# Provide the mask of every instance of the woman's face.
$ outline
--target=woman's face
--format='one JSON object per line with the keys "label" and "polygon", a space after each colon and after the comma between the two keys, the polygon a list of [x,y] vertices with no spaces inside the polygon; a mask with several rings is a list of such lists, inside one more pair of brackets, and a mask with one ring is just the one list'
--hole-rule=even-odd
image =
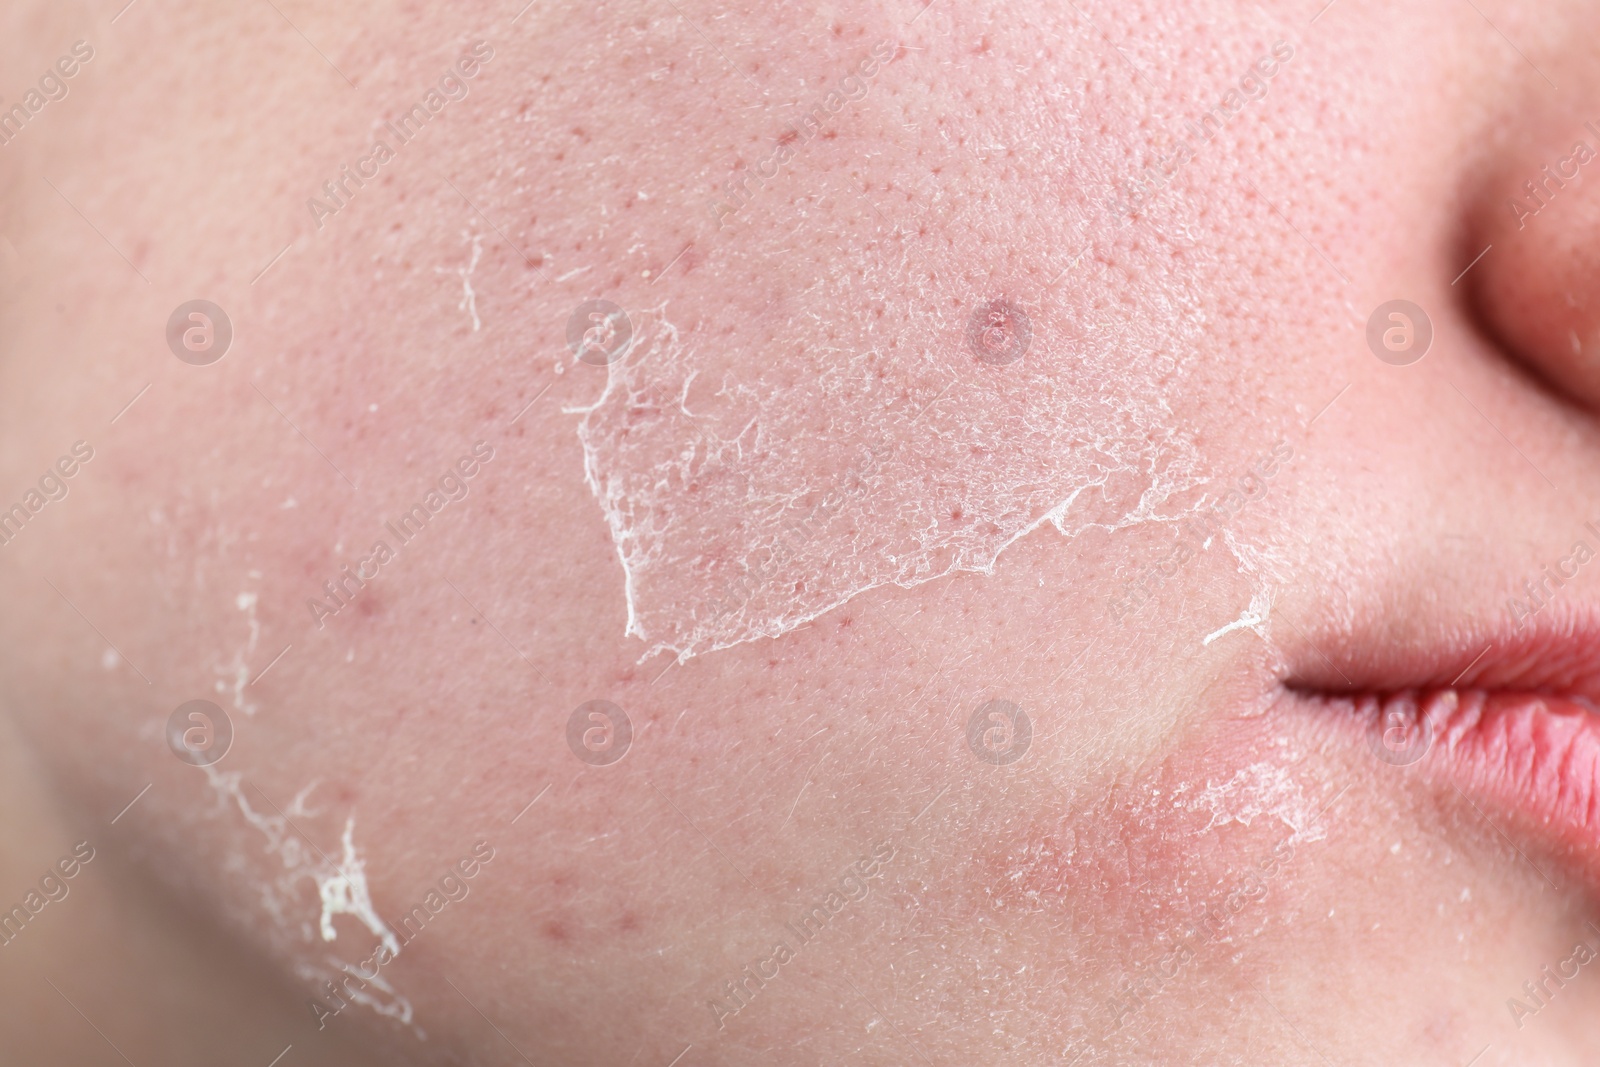
{"label": "woman's face", "polygon": [[[7,15],[0,149],[4,360],[0,364],[0,696],[47,773],[63,853],[81,840],[107,855],[108,894],[161,903],[174,938],[215,927],[228,960],[263,960],[287,990],[269,1005],[295,1058],[497,1064],[1590,1063],[1600,1051],[1596,728],[1591,711],[1600,543],[1596,248],[1600,232],[1600,8],[1581,3],[1010,4],[700,5],[240,5],[215,14],[151,0],[27,7]],[[133,968],[98,1004],[150,1006],[104,1035],[138,1063],[175,1048],[235,1049]],[[70,897],[20,923],[18,940],[65,936]],[[41,1049],[83,1024],[52,998]]]}

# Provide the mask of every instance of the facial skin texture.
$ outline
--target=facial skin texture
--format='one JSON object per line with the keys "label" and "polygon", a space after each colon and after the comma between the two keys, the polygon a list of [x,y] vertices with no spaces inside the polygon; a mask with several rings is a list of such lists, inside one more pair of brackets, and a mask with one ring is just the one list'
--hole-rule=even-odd
{"label": "facial skin texture", "polygon": [[[1358,661],[1512,625],[1504,604],[1600,517],[1591,366],[1558,356],[1539,308],[1588,304],[1596,223],[1592,165],[1520,229],[1505,202],[1599,118],[1592,4],[1424,3],[834,6],[246,4],[210,9],[144,0],[136,4],[13,5],[2,17],[6,108],[75,54],[69,85],[0,150],[0,506],[21,500],[52,469],[67,487],[0,549],[0,708],[25,775],[6,835],[2,901],[20,900],[80,840],[98,855],[0,956],[0,1024],[43,1063],[107,1054],[85,1018],[134,1063],[285,1062],[628,1064],[1467,1063],[1593,1063],[1600,982],[1587,968],[1524,1016],[1506,1004],[1594,935],[1593,880],[1575,857],[1428,774],[1384,763],[1323,698]],[[785,487],[845,487],[873,432],[905,445],[894,471],[804,557],[818,582],[915,545],[929,581],[868,583],[803,623],[683,659],[630,632],[621,530],[676,528],[661,551],[744,554],[754,537],[725,481],[701,504],[684,478],[618,526],[586,477],[634,435],[639,485],[695,434],[663,418],[669,400],[734,442],[752,412],[769,428],[751,513]],[[579,437],[610,376],[567,349],[567,317],[595,297],[626,308],[647,341],[665,320],[696,362],[628,365],[645,398]],[[1038,527],[968,568],[944,555],[969,514],[931,508],[961,494],[989,510],[1025,498]],[[173,758],[167,716],[195,698],[222,706],[235,733],[225,760],[206,770]],[[174,307],[200,297],[225,309],[234,335],[224,359],[201,367],[174,357],[164,333]],[[1434,339],[1420,363],[1392,366],[1367,348],[1367,316],[1395,298],[1426,308]],[[1027,312],[1032,341],[1020,364],[984,365],[967,344],[971,314],[998,299]],[[601,699],[627,712],[632,747],[607,767],[580,761],[566,742],[573,709]],[[1025,710],[1032,740],[1021,759],[996,765],[967,747],[973,711],[998,699]],[[372,146],[418,101],[432,117],[380,162]],[[829,115],[779,163],[778,139],[820,100]],[[371,980],[327,988],[376,956],[387,929],[400,947]],[[1588,567],[1560,593],[1571,612],[1600,596]],[[421,501],[429,521],[402,544],[386,528]],[[725,183],[758,166],[764,180],[731,212]],[[691,566],[651,603],[689,610]],[[893,56],[863,82],[842,82],[885,39]],[[1080,482],[1091,483],[1060,530],[1042,520]]]}

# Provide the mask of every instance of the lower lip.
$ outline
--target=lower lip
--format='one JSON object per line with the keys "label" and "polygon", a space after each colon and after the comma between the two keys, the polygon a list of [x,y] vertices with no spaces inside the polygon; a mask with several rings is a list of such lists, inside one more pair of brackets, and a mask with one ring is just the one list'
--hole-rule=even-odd
{"label": "lower lip", "polygon": [[1375,755],[1389,763],[1414,766],[1430,778],[1448,782],[1474,803],[1483,803],[1512,818],[1519,829],[1559,846],[1576,849],[1600,871],[1600,712],[1585,701],[1566,697],[1504,691],[1442,689],[1319,699],[1331,712],[1344,714],[1365,734]]}

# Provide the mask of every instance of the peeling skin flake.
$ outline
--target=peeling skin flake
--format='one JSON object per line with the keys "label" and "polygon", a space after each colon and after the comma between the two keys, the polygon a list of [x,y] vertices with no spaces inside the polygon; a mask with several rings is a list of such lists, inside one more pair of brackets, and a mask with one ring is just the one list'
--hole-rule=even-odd
{"label": "peeling skin flake", "polygon": [[[292,817],[314,815],[305,804],[316,783],[306,787],[292,799],[285,812],[258,810],[244,791],[240,772],[224,772],[209,764],[202,767],[220,802],[231,805],[266,838],[265,850],[279,858],[284,874],[262,886],[262,903],[282,929],[290,926],[286,906],[300,896],[299,884],[308,880],[315,884],[320,905],[318,931],[324,943],[338,939],[333,920],[338,915],[350,915],[364,925],[396,957],[402,949],[396,934],[375,911],[365,875],[365,862],[354,844],[354,817],[347,817],[341,840],[342,854],[337,864],[305,842],[290,823]],[[302,977],[314,977],[320,982],[336,979],[335,971],[352,974],[372,984],[389,997],[381,1001],[369,993],[346,993],[354,1000],[409,1025],[411,1021],[411,1004],[382,980],[369,977],[335,957],[327,957],[336,970],[301,963]]]}
{"label": "peeling skin flake", "polygon": [[[330,984],[337,988],[339,997],[367,1007],[380,1015],[391,1018],[404,1025],[410,1026],[419,1039],[426,1040],[426,1032],[413,1023],[414,1009],[408,998],[398,994],[377,968],[369,973],[336,957],[328,956],[323,964],[300,963],[295,968],[296,976],[309,985],[326,988]],[[375,995],[374,988],[384,996]],[[355,982],[345,981],[352,977]]]}
{"label": "peeling skin flake", "polygon": [[215,689],[220,694],[231,695],[232,708],[248,716],[253,716],[259,708],[255,703],[246,699],[245,693],[250,677],[249,663],[258,646],[261,629],[257,616],[258,594],[246,591],[238,594],[234,602],[236,609],[247,614],[249,637],[247,643],[236,651],[228,664],[217,664],[216,671],[219,676],[215,683]]}
{"label": "peeling skin flake", "polygon": [[1272,592],[1268,589],[1261,589],[1255,592],[1249,605],[1236,620],[1216,630],[1202,639],[1202,646],[1208,646],[1213,642],[1226,635],[1237,630],[1251,629],[1264,639],[1268,636],[1266,625],[1273,602]]}
{"label": "peeling skin flake", "polygon": [[[1100,324],[1096,343],[1071,352],[1036,325],[1027,358],[1004,367],[986,366],[946,342],[965,328],[957,312],[923,314],[929,343],[865,350],[840,344],[795,346],[781,360],[734,360],[711,341],[686,341],[662,305],[634,315],[634,344],[607,368],[606,388],[592,406],[577,408],[586,479],[602,509],[624,572],[628,634],[645,640],[648,656],[668,650],[681,659],[791,630],[869,590],[889,584],[909,588],[957,571],[991,572],[1002,550],[1047,522],[1069,537],[1091,527],[1116,528],[1146,521],[1171,521],[1159,509],[1174,494],[1200,484],[1198,452],[1167,406],[1163,385],[1176,373],[1172,357],[1119,344],[1124,324]],[[1132,508],[1110,505],[1131,495]]]}
{"label": "peeling skin flake", "polygon": [[315,874],[322,903],[320,930],[323,941],[332,941],[338,938],[331,919],[338,914],[349,914],[360,920],[374,935],[378,936],[393,955],[399,955],[400,945],[396,936],[373,909],[364,874],[364,862],[359,857],[352,841],[353,821],[352,817],[347,819],[342,838],[343,856],[333,875],[322,872]]}
{"label": "peeling skin flake", "polygon": [[1258,816],[1276,819],[1292,830],[1290,844],[1319,841],[1326,837],[1326,830],[1319,813],[1305,796],[1300,784],[1283,767],[1261,762],[1241,769],[1225,783],[1210,782],[1187,804],[1188,810],[1209,812],[1210,820],[1205,830],[1232,823],[1250,826]]}
{"label": "peeling skin flake", "polygon": [[[457,309],[469,313],[471,319],[473,332],[480,332],[482,324],[477,307],[477,295],[471,283],[471,277],[482,257],[482,234],[464,232],[462,237],[469,238],[471,245],[471,257],[467,266],[454,268],[453,272],[461,279],[463,290],[462,296]],[[436,268],[436,273],[445,273],[445,268]]]}

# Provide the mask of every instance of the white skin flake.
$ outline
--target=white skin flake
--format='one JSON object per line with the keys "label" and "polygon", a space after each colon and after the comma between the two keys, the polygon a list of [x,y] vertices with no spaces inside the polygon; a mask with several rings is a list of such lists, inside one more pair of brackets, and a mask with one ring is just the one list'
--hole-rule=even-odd
{"label": "white skin flake", "polygon": [[1276,819],[1293,831],[1289,841],[1293,844],[1322,840],[1326,835],[1326,829],[1316,808],[1304,794],[1299,783],[1281,766],[1263,762],[1240,769],[1227,783],[1210,782],[1186,805],[1188,810],[1209,812],[1210,821],[1205,830],[1232,823],[1250,826],[1258,816]]}
{"label": "white skin flake", "polygon": [[592,405],[576,409],[588,483],[600,504],[624,573],[628,633],[647,642],[646,656],[667,650],[682,659],[796,628],[867,590],[891,584],[909,588],[956,571],[990,572],[1003,549],[1047,522],[1069,537],[1091,527],[1116,528],[1146,521],[1173,521],[1162,509],[1172,495],[1200,484],[1198,452],[1172,416],[1157,381],[1180,373],[1170,356],[1121,348],[1117,340],[1136,329],[1114,321],[1090,322],[1097,343],[1052,353],[1037,324],[1026,360],[992,367],[975,360],[963,341],[964,313],[919,328],[940,336],[939,344],[786,348],[783,361],[738,359],[707,341],[685,342],[663,305],[631,315],[633,344],[606,368],[606,388]]}
{"label": "white skin flake", "polygon": [[[458,267],[453,270],[461,278],[463,293],[457,309],[470,313],[473,332],[479,332],[482,324],[476,306],[476,294],[471,283],[471,276],[482,256],[481,235],[464,233],[463,237],[469,237],[471,244],[471,254],[469,263],[463,267]],[[436,273],[443,273],[445,268],[435,268]]]}
{"label": "white skin flake", "polygon": [[216,691],[220,694],[231,694],[232,709],[252,717],[258,709],[257,705],[244,697],[250,677],[250,660],[257,648],[261,630],[256,611],[259,596],[253,592],[240,592],[235,599],[235,608],[246,613],[249,632],[247,643],[235,653],[229,663],[217,666],[219,677],[215,683]]}
{"label": "white skin flake", "polygon": [[330,955],[322,964],[301,963],[295,966],[295,974],[309,986],[326,990],[331,982],[337,993],[337,998],[360,1004],[379,1014],[410,1027],[419,1039],[425,1040],[428,1034],[413,1022],[414,1011],[409,999],[398,993],[377,968],[365,970]]}
{"label": "white skin flake", "polygon": [[337,936],[332,920],[335,915],[346,914],[354,916],[382,941],[393,955],[399,955],[400,945],[396,936],[373,909],[364,873],[364,865],[353,844],[353,817],[347,819],[342,837],[343,857],[332,873],[324,871],[315,874],[322,903],[320,930],[323,941],[334,941]]}
{"label": "white skin flake", "polygon": [[1243,629],[1250,629],[1265,639],[1267,635],[1265,624],[1270,614],[1273,598],[1271,590],[1263,589],[1257,591],[1252,597],[1249,607],[1234,621],[1216,630],[1202,639],[1202,645],[1207,646],[1222,637],[1232,632]]}
{"label": "white skin flake", "polygon": [[[397,957],[402,947],[396,935],[374,909],[365,875],[365,864],[353,840],[353,817],[347,818],[341,840],[342,854],[337,863],[308,844],[289,822],[291,818],[316,814],[306,808],[306,800],[316,783],[300,791],[281,814],[263,798],[264,810],[257,807],[245,790],[240,772],[225,772],[210,764],[201,767],[221,802],[232,805],[265,839],[265,850],[279,858],[284,873],[262,886],[262,904],[281,928],[290,928],[289,905],[302,898],[300,883],[313,881],[321,908],[316,930],[325,943],[338,939],[334,918],[346,914],[358,921]],[[351,998],[409,1024],[412,1014],[409,1003],[384,982],[368,979],[390,998],[386,1002],[367,994]],[[325,980],[335,976],[307,963],[301,967]],[[330,961],[346,971],[351,965],[330,956]],[[312,934],[303,927],[305,938]],[[366,955],[364,945],[358,954]]]}

